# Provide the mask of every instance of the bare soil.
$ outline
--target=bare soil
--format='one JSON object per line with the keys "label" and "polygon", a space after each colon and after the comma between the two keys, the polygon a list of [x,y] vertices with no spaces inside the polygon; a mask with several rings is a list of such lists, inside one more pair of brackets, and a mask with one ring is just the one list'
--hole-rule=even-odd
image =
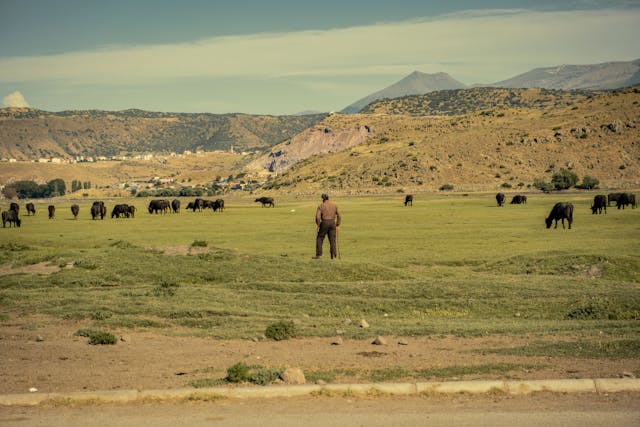
{"label": "bare soil", "polygon": [[[167,333],[122,330],[116,345],[89,345],[87,339],[73,335],[79,329],[89,327],[89,322],[69,321],[40,316],[21,317],[13,315],[0,324],[0,379],[0,393],[26,393],[36,388],[38,392],[66,392],[125,389],[165,389],[189,387],[189,383],[198,379],[223,379],[228,368],[238,362],[269,367],[296,367],[308,371],[346,370],[348,374],[336,375],[335,383],[370,382],[369,373],[377,370],[401,367],[411,372],[419,369],[506,363],[537,366],[533,368],[520,368],[504,373],[448,378],[423,378],[419,380],[595,378],[618,377],[640,370],[640,360],[573,359],[569,358],[509,356],[475,350],[523,345],[533,338],[496,336],[475,338],[443,337],[385,337],[386,345],[374,345],[371,340],[344,340],[340,345],[333,345],[334,338],[305,338],[282,341],[223,340],[180,336],[181,330],[172,330]],[[409,377],[389,379],[394,382],[417,380]]]}

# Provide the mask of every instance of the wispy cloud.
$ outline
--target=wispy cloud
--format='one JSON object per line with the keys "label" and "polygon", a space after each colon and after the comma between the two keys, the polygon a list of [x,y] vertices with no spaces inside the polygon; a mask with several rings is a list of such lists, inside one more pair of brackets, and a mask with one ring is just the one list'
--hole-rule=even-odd
{"label": "wispy cloud", "polygon": [[627,10],[534,12],[520,10],[469,12],[443,16],[437,18],[322,31],[303,31],[292,33],[272,33],[205,39],[190,43],[107,48],[47,56],[0,58],[0,81],[11,82],[49,80],[67,80],[86,83],[135,83],[158,79],[193,77],[246,76],[268,77],[300,75],[359,75],[402,72],[412,68],[428,71],[448,71],[462,79],[497,79],[505,76],[499,71],[538,65],[590,62],[608,58],[630,59],[637,55],[637,42],[640,38],[640,9]]}
{"label": "wispy cloud", "polygon": [[[223,81],[226,88],[243,88],[237,81],[275,83],[283,87],[285,81],[292,92],[285,95],[299,103],[319,105],[356,99],[381,88],[380,81],[389,84],[414,70],[429,72],[445,71],[465,83],[489,83],[505,79],[539,66],[594,63],[615,60],[630,60],[640,57],[637,40],[640,40],[640,8],[619,9],[563,11],[495,10],[472,11],[413,20],[339,29],[258,34],[210,38],[187,43],[128,46],[107,46],[99,49],[46,56],[0,58],[0,83],[17,87],[44,87],[38,98],[39,104],[57,107],[51,94],[72,87],[82,87],[83,91],[73,90],[75,98],[83,97],[87,105],[104,105],[104,94],[117,89],[135,88],[137,97],[122,101],[132,105],[144,104],[149,108],[175,108],[179,99],[161,100],[158,93],[164,87],[192,84],[196,81],[220,88]],[[226,101],[219,92],[209,97],[210,102],[231,102],[234,110],[270,109],[274,99],[263,101],[266,105],[258,107],[257,99],[239,101],[250,94],[235,94]],[[326,94],[311,90],[313,84],[326,85]],[[202,98],[192,97],[192,103],[202,102]],[[144,93],[143,87],[156,93]],[[42,100],[46,91],[48,100]]]}

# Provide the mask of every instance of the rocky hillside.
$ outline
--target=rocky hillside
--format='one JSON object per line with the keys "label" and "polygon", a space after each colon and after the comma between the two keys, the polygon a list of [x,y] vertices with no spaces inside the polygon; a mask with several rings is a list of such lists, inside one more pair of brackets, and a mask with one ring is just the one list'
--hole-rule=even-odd
{"label": "rocky hillside", "polygon": [[[459,191],[494,190],[527,190],[536,177],[549,181],[552,174],[562,168],[572,169],[580,179],[587,175],[597,178],[603,187],[622,188],[640,188],[640,88],[636,87],[613,92],[591,93],[557,92],[553,91],[476,89],[447,92],[460,97],[436,102],[437,109],[418,107],[416,103],[406,100],[431,99],[425,106],[435,102],[433,98],[407,97],[404,104],[396,100],[379,101],[369,114],[346,115],[336,114],[327,118],[313,129],[318,139],[311,145],[323,147],[324,155],[312,155],[296,163],[289,162],[286,169],[271,177],[268,188],[301,193],[324,191],[351,193],[401,191],[409,192],[433,191],[448,183]],[[306,140],[292,139],[288,145],[275,147],[290,158],[302,158],[307,148],[296,149],[296,144],[307,144]],[[365,139],[354,146],[348,142],[356,139],[356,134]],[[434,111],[445,112],[450,115],[433,116]],[[268,166],[267,158],[262,158],[262,167]],[[490,96],[497,96],[494,103],[489,102]],[[483,94],[481,98],[474,97],[475,92]]]}
{"label": "rocky hillside", "polygon": [[496,108],[502,109],[507,108],[550,109],[559,108],[592,98],[596,92],[578,91],[565,91],[533,88],[529,89],[474,88],[470,89],[439,91],[421,95],[408,96],[392,99],[378,100],[366,106],[360,113],[367,114],[387,114],[420,116],[437,115],[458,115]]}
{"label": "rocky hillside", "polygon": [[136,110],[129,110],[117,112],[97,111],[70,111],[54,113],[31,109],[11,109],[0,109],[0,158],[12,158],[24,160],[53,157],[67,158],[77,156],[112,156],[127,153],[165,152],[229,150],[232,146],[236,151],[266,149],[301,132],[324,118],[326,114],[294,116],[259,116],[240,114],[214,115],[210,114],[158,113]]}
{"label": "rocky hillside", "polygon": [[408,95],[420,94],[424,94],[435,91],[466,88],[464,84],[456,80],[446,73],[439,73],[429,74],[416,71],[401,80],[381,90],[371,94],[361,99],[350,105],[340,112],[350,114],[359,112],[370,103],[380,99],[391,99]]}

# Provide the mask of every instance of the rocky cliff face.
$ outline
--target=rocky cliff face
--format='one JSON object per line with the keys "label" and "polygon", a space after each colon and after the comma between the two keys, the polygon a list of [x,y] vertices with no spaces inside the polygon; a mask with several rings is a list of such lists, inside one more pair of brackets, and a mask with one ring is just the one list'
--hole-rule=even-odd
{"label": "rocky cliff face", "polygon": [[328,118],[319,124],[272,148],[269,152],[254,161],[247,166],[247,171],[262,173],[280,173],[285,171],[294,164],[314,156],[340,152],[349,149],[362,143],[375,134],[375,129],[368,125],[366,118],[355,116],[348,118],[342,116],[339,120],[336,115]]}

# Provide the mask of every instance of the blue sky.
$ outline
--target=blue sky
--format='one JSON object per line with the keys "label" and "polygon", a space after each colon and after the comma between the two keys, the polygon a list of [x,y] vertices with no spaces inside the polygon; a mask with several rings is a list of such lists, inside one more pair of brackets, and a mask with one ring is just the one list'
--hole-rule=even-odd
{"label": "blue sky", "polygon": [[110,1],[72,0],[0,0],[0,97],[5,105],[27,105],[45,110],[90,109],[117,110],[135,108],[157,111],[274,114],[292,114],[307,110],[324,111],[339,110],[362,97],[391,84],[415,70],[431,73],[444,71],[466,84],[496,82],[540,66],[623,61],[640,58],[640,1],[554,0],[484,1],[354,0],[296,1],[285,0],[185,1],[148,0]]}

